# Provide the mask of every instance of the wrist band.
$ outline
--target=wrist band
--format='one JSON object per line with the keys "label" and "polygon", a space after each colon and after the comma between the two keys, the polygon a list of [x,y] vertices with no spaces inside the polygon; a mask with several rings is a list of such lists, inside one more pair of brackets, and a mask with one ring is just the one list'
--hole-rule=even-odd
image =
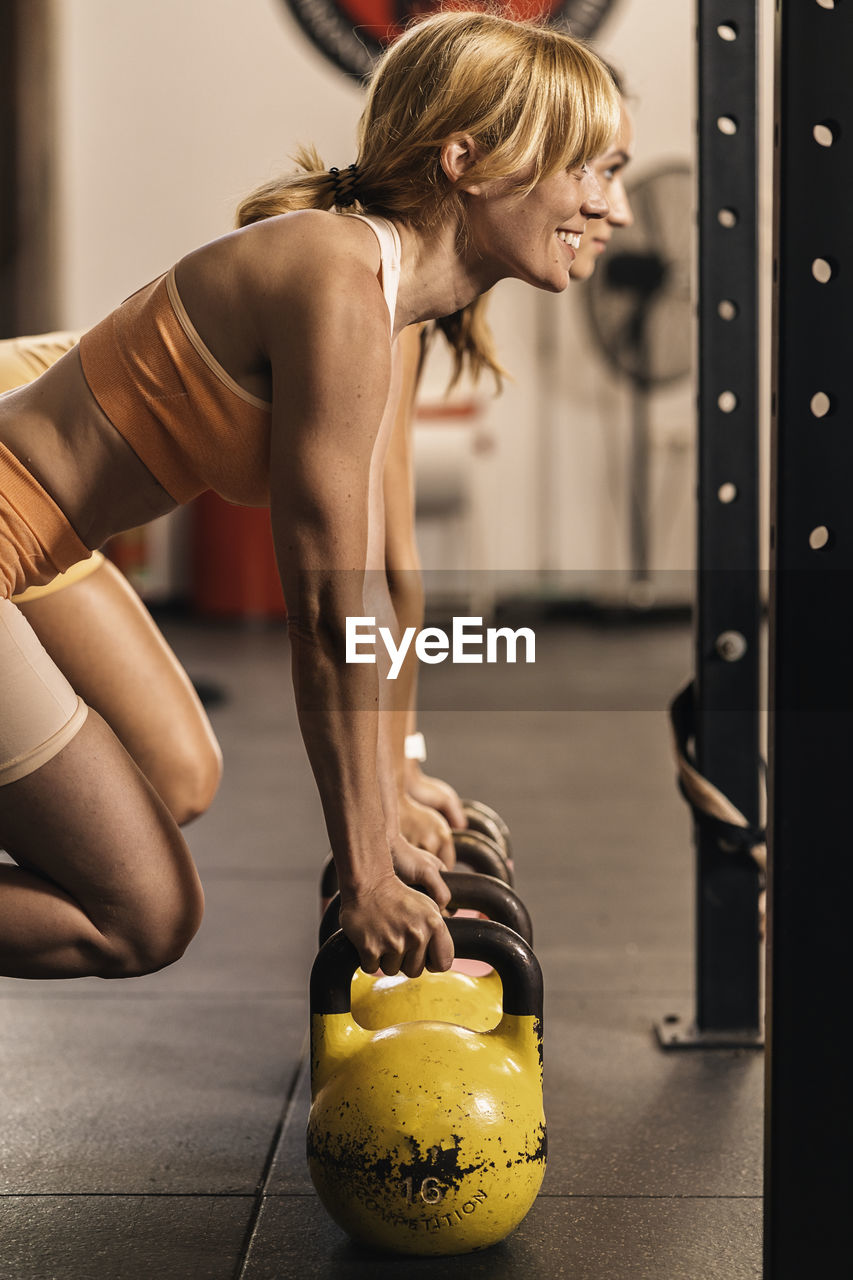
{"label": "wrist band", "polygon": [[422,762],[426,760],[427,756],[424,736],[422,732],[416,732],[405,736],[404,750],[406,759]]}

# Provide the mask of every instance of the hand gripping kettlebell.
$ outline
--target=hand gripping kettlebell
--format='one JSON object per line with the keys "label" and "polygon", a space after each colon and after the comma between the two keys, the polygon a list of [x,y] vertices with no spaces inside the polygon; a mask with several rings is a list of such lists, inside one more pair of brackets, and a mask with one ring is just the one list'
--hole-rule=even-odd
{"label": "hand gripping kettlebell", "polygon": [[542,1096],[542,975],[532,949],[513,931],[497,922],[464,919],[448,921],[456,951],[495,966],[503,985],[503,1015],[497,1028],[484,1032],[436,1021],[407,1022],[379,1031],[369,1031],[356,1024],[350,1010],[350,984],[359,953],[341,931],[327,941],[315,959],[310,983],[312,1104],[306,1133],[309,1170],[319,1198],[333,1219],[353,1238],[372,1247],[405,1254],[444,1255],[470,1252],[499,1242],[521,1222],[536,1198],[545,1170],[546,1136]]}
{"label": "hand gripping kettlebell", "polygon": [[468,824],[466,829],[475,831],[485,835],[494,841],[507,861],[511,870],[513,866],[513,855],[510,831],[506,823],[497,811],[480,801],[466,799],[461,802]]}
{"label": "hand gripping kettlebell", "polygon": [[[458,1023],[478,1031],[485,1031],[497,1025],[502,1014],[502,994],[500,978],[494,969],[461,957],[455,959],[449,972],[433,973],[426,970],[417,978],[411,979],[404,975],[368,974],[359,968],[352,979],[351,1006],[353,1017],[363,1027],[374,1030],[406,1021],[433,1019]],[[444,878],[452,894],[450,910],[473,908],[512,929],[532,946],[532,925],[526,907],[513,889],[495,877],[468,872],[445,872]],[[339,929],[340,898],[338,894],[331,901],[321,921],[319,936],[320,946]]]}
{"label": "hand gripping kettlebell", "polygon": [[[512,870],[497,844],[489,837],[477,831],[461,830],[452,832],[457,859],[460,865],[481,873],[491,875],[511,885],[514,884]],[[338,880],[333,855],[329,851],[321,868],[320,889],[320,914],[321,918],[338,888]]]}

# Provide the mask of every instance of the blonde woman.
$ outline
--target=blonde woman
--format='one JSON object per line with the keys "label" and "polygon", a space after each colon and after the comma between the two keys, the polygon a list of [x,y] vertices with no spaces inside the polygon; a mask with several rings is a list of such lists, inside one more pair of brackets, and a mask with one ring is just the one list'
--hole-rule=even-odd
{"label": "blonde woman", "polygon": [[167,807],[101,718],[84,704],[39,645],[11,596],[48,581],[118,531],[151,520],[209,487],[238,503],[269,504],[289,619],[292,677],[300,726],[320,793],[342,892],[342,924],[368,970],[413,974],[450,965],[453,948],[439,908],[448,900],[438,858],[400,837],[387,745],[379,731],[379,678],[375,666],[344,662],[346,618],[384,612],[381,474],[400,376],[395,338],[409,324],[454,312],[507,275],[555,292],[562,291],[587,221],[608,212],[587,160],[604,150],[618,123],[618,98],[607,70],[587,49],[564,33],[479,13],[456,12],[425,19],[392,45],[377,65],[360,125],[357,162],[341,173],[314,166],[279,185],[292,192],[293,212],[260,220],[197,250],[128,300],[34,382],[1,398],[0,408],[0,842],[18,865],[0,867],[0,973],[25,977],[124,976],[157,970],[180,956],[202,920],[202,890],[188,850]]}

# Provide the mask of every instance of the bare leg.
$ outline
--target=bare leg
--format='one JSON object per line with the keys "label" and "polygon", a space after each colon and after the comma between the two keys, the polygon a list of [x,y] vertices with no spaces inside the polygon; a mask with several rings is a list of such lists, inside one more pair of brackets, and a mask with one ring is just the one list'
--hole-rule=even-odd
{"label": "bare leg", "polygon": [[81,730],[66,747],[34,773],[0,788],[0,843],[20,865],[0,867],[0,974],[29,978],[65,978],[88,975],[126,977],[154,971],[179,958],[200,925],[204,901],[198,875],[180,831],[161,800],[100,716],[91,710]]}
{"label": "bare leg", "polygon": [[106,560],[96,571],[60,590],[18,605],[49,654],[80,696],[105,719],[181,825],[208,809],[220,781],[222,764],[221,752],[208,719],[189,678],[137,595],[114,564]]}

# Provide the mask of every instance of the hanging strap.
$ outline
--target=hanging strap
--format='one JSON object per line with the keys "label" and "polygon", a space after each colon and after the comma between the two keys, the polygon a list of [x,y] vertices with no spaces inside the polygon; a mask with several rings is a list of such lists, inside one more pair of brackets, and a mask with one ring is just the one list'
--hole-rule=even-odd
{"label": "hanging strap", "polygon": [[766,828],[752,825],[735,805],[716,787],[700,773],[696,765],[695,752],[691,743],[695,744],[695,682],[691,681],[674,699],[670,705],[670,719],[677,765],[679,790],[691,809],[695,822],[712,836],[723,851],[750,854],[762,870],[766,870]]}

